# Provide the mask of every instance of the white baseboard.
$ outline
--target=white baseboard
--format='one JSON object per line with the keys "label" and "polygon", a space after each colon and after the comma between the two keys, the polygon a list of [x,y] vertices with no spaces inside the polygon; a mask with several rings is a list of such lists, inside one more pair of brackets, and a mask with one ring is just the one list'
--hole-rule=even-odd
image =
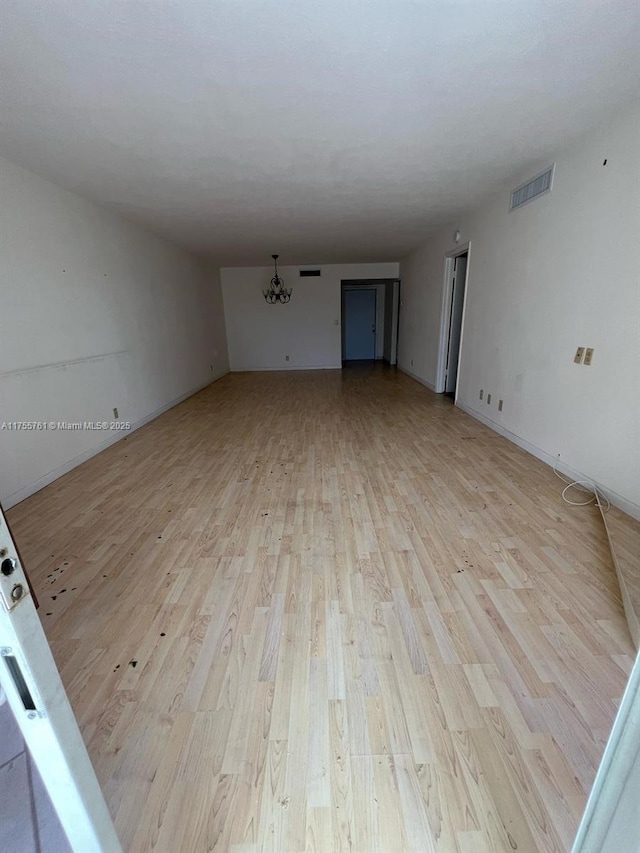
{"label": "white baseboard", "polygon": [[7,510],[34,494],[116,442],[130,435],[134,431],[145,425],[180,403],[217,381],[230,371],[224,371],[196,387],[165,404],[132,424],[130,429],[116,432],[96,445],[86,450],[44,475],[34,482],[7,496],[2,502],[2,509]]}
{"label": "white baseboard", "polygon": [[494,421],[463,403],[456,401],[456,406],[472,417],[537,458],[569,477],[574,481],[585,480],[594,484],[602,494],[604,494],[611,503],[635,519],[640,520],[640,506],[613,491],[608,487],[594,480],[587,475],[570,467],[553,455],[531,443]]}
{"label": "white baseboard", "polygon": [[406,368],[396,364],[397,369],[409,376],[420,384],[424,386],[436,394],[436,389],[434,385],[411,371]]}
{"label": "white baseboard", "polygon": [[231,368],[230,372],[234,373],[257,372],[272,372],[295,371],[337,370],[342,370],[342,363],[337,364],[310,366],[298,366],[294,365],[278,366],[274,366],[264,367],[266,366],[255,367]]}

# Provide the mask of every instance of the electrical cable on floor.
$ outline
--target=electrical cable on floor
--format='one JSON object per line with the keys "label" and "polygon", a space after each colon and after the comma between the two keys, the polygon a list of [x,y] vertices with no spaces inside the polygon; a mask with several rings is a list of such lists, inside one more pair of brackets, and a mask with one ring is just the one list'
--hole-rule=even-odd
{"label": "electrical cable on floor", "polygon": [[[555,475],[566,485],[561,494],[563,501],[572,506],[587,506],[593,503],[597,504],[603,512],[607,512],[610,507],[610,503],[606,495],[599,491],[595,484],[589,480],[576,480],[572,481],[563,476],[557,468],[560,456],[558,453],[553,469]],[[574,501],[566,496],[570,489],[575,489],[591,496],[588,500],[582,501]]]}

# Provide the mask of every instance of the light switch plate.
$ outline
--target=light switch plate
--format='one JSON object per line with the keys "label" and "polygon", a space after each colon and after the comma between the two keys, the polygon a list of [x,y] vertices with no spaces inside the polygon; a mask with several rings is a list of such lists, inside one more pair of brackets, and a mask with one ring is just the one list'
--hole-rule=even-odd
{"label": "light switch plate", "polygon": [[592,364],[594,348],[586,348],[584,356],[584,364],[588,366]]}
{"label": "light switch plate", "polygon": [[574,357],[574,363],[579,364],[583,363],[582,362],[585,351],[585,347],[578,347],[576,351],[576,353]]}

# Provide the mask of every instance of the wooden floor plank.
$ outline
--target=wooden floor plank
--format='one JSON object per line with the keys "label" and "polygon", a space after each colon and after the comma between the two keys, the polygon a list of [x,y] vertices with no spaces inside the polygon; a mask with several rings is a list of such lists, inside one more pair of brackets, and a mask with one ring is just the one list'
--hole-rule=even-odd
{"label": "wooden floor plank", "polygon": [[593,508],[572,508],[561,502],[559,482],[548,467],[394,369],[348,369],[341,371],[229,375],[96,456],[10,511],[9,517],[41,604],[40,615],[125,848],[133,852],[301,853],[311,851],[454,853],[568,851],[634,657],[601,519]]}

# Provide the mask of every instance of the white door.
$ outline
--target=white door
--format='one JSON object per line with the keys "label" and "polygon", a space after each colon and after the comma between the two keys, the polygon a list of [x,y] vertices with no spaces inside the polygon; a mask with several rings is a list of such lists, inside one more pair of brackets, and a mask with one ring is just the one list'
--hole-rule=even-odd
{"label": "white door", "polygon": [[[30,755],[36,767],[73,853],[123,853],[114,827],[39,619],[17,550],[3,514],[0,509],[0,683]],[[20,790],[3,792],[5,810],[12,808],[6,797],[21,797]]]}

